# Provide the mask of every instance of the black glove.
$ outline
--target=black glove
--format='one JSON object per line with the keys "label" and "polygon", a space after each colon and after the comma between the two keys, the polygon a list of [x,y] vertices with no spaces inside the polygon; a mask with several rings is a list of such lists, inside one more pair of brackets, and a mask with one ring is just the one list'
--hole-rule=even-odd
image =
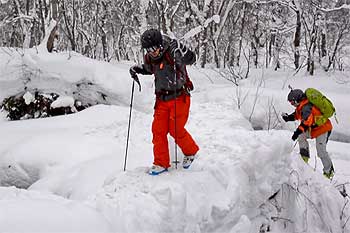
{"label": "black glove", "polygon": [[290,115],[286,113],[282,113],[281,115],[284,121],[286,122],[290,121],[294,121],[295,119],[294,114],[290,114]]}
{"label": "black glove", "polygon": [[186,82],[186,86],[185,84],[187,90],[189,91],[189,92],[194,90],[194,86],[191,80],[189,78]]}
{"label": "black glove", "polygon": [[139,89],[141,92],[141,85],[139,79],[137,75],[137,72],[138,74],[140,70],[143,70],[143,67],[138,65],[136,65],[132,66],[129,70],[129,74],[130,72],[131,78],[139,85]]}
{"label": "black glove", "polygon": [[281,115],[283,120],[286,122],[288,122],[288,116],[290,116],[286,113],[282,113]]}
{"label": "black glove", "polygon": [[139,79],[136,73],[131,73],[131,78],[135,80],[133,81],[135,81],[139,84],[140,84]]}
{"label": "black glove", "polygon": [[132,76],[133,76],[139,73],[142,73],[143,69],[144,70],[142,66],[140,65],[136,65],[132,66],[129,70],[129,71],[131,75]]}
{"label": "black glove", "polygon": [[292,140],[295,141],[302,132],[298,127],[293,134],[292,136]]}
{"label": "black glove", "polygon": [[187,50],[186,46],[181,43],[178,41],[174,39],[170,42],[170,53],[174,55],[177,51],[181,52],[183,54],[187,52]]}

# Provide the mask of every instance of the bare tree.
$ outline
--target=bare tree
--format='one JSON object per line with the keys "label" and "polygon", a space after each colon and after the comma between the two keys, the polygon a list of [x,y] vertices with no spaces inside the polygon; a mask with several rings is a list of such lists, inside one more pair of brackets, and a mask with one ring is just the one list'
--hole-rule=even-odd
{"label": "bare tree", "polygon": [[295,69],[298,69],[300,64],[300,50],[301,32],[301,9],[299,3],[294,0],[292,2],[292,3],[294,6],[295,7],[291,9],[294,9],[296,16],[296,21],[295,26],[296,24],[294,38],[293,42],[294,48],[294,63]]}
{"label": "bare tree", "polygon": [[240,66],[240,59],[242,50],[243,40],[243,36],[245,28],[245,24],[246,10],[246,4],[244,1],[242,9],[241,24],[240,31],[238,52],[236,60],[236,65],[239,66]]}
{"label": "bare tree", "polygon": [[71,4],[67,4],[65,0],[64,0],[60,2],[60,6],[62,11],[65,28],[65,33],[67,37],[70,42],[71,48],[74,51],[76,51],[76,10],[77,10],[75,1],[72,1]]}
{"label": "bare tree", "polygon": [[[345,69],[350,66],[344,65],[346,52],[346,45],[350,39],[349,7],[344,1],[336,0],[262,0],[258,1],[244,0],[138,0],[59,0],[13,0],[9,1],[1,1],[0,20],[1,46],[28,48],[45,43],[49,51],[53,51],[53,42],[58,40],[60,50],[72,50],[94,59],[111,60],[138,60],[141,52],[139,39],[142,32],[151,27],[160,29],[163,33],[173,37],[181,38],[189,47],[193,48],[198,58],[198,66],[205,67],[209,62],[217,67],[230,67],[252,65],[259,67],[263,66],[277,70],[281,66],[294,67],[297,72],[304,68],[302,61],[306,60],[309,74],[313,74],[315,69],[321,66],[327,71],[338,65],[340,69]],[[51,18],[57,21],[56,27],[49,27]],[[249,53],[249,64],[245,63],[244,56]]]}

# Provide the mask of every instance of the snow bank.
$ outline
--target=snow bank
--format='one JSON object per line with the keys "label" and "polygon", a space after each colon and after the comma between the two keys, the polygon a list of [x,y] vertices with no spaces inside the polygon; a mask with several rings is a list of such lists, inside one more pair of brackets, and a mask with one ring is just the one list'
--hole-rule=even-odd
{"label": "snow bank", "polygon": [[51,103],[51,108],[53,108],[68,107],[75,108],[74,105],[74,99],[70,96],[61,96],[59,97],[58,98],[58,99]]}
{"label": "snow bank", "polygon": [[[79,163],[114,153],[122,153],[123,149],[123,144],[118,144],[119,137],[123,138],[126,131],[125,124],[127,124],[127,115],[119,112],[121,108],[99,105],[70,116],[12,122],[0,122],[1,129],[0,133],[0,137],[5,139],[0,141],[0,185],[14,185],[18,187],[27,188],[36,181],[54,172],[66,169]],[[121,133],[116,136],[116,131]]]}
{"label": "snow bank", "polygon": [[0,100],[12,95],[16,94],[25,89],[38,89],[44,92],[53,92],[58,94],[78,97],[105,104],[113,104],[126,103],[129,97],[130,86],[125,84],[130,80],[128,69],[128,65],[115,66],[109,63],[96,61],[73,52],[49,53],[39,53],[34,49],[21,50],[21,49],[16,50],[7,48],[0,48],[0,85],[2,86],[0,94]]}
{"label": "snow bank", "polygon": [[317,172],[315,173],[311,167],[303,162],[299,157],[298,153],[293,153],[291,163],[292,169],[288,181],[282,185],[278,193],[260,206],[261,212],[259,223],[263,222],[266,226],[268,225],[273,232],[346,232],[350,228],[346,224],[349,208],[347,205],[347,200],[343,198],[339,192],[335,187],[336,185],[331,183]]}
{"label": "snow bank", "polygon": [[[98,209],[105,214],[106,218],[112,223],[114,231],[127,232],[163,232],[167,231],[180,232],[210,232],[214,231],[229,232],[235,224],[246,225],[241,222],[249,223],[247,215],[251,218],[255,215],[254,210],[278,189],[282,183],[287,181],[290,169],[289,154],[291,150],[291,144],[285,141],[278,144],[270,145],[270,140],[274,141],[282,137],[280,132],[248,133],[244,131],[237,132],[242,140],[232,142],[233,151],[228,150],[226,154],[208,154],[200,156],[193,164],[190,170],[173,170],[158,177],[149,176],[142,167],[126,173],[118,173],[108,179],[103,190],[92,199],[96,201]],[[251,136],[254,140],[246,140]]]}
{"label": "snow bank", "polygon": [[3,232],[112,232],[109,223],[97,211],[85,204],[68,200],[57,196],[30,191],[21,190],[14,188],[6,188],[0,187],[0,231]]}

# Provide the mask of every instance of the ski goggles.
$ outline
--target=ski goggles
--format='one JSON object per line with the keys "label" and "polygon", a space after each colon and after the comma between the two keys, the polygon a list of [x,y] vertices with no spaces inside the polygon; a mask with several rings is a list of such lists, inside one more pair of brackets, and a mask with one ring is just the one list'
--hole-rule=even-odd
{"label": "ski goggles", "polygon": [[146,48],[146,51],[149,53],[154,53],[159,49],[161,48],[157,46],[151,46],[153,47]]}
{"label": "ski goggles", "polygon": [[152,47],[146,48],[147,53],[152,57],[155,58],[159,57],[161,54],[161,50],[162,48],[158,46],[154,46]]}
{"label": "ski goggles", "polygon": [[298,102],[294,100],[289,101],[290,104],[294,106],[297,106],[298,104]]}

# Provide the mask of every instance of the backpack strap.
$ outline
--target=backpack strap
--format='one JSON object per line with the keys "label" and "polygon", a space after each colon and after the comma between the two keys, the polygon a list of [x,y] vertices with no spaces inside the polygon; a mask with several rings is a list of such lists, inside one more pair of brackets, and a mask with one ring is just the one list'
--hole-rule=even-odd
{"label": "backpack strap", "polygon": [[155,67],[154,69],[154,64],[153,63],[149,57],[148,53],[147,55],[146,53],[144,56],[144,63],[150,66],[152,73],[154,73]]}
{"label": "backpack strap", "polygon": [[146,53],[144,56],[144,60],[146,62],[144,63],[151,64],[151,62],[149,57]]}
{"label": "backpack strap", "polygon": [[170,52],[167,50],[164,55],[166,60],[168,61],[170,65],[174,66],[175,64],[175,63],[174,59],[170,56]]}

